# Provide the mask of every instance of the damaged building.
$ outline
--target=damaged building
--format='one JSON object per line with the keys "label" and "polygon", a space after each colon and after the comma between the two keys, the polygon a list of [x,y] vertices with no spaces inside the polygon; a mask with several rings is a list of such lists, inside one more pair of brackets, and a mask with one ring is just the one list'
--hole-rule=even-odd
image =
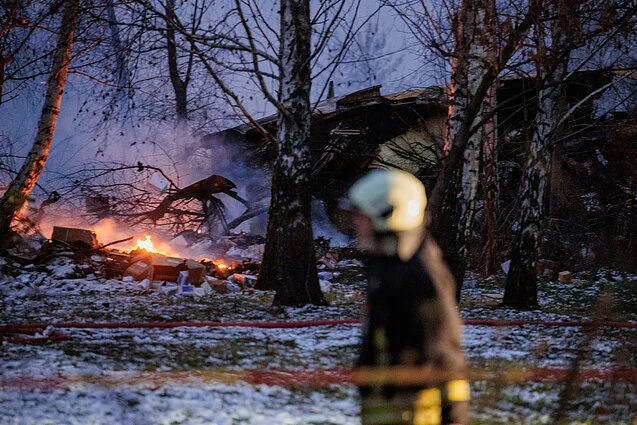
{"label": "damaged building", "polygon": [[[347,225],[338,207],[339,200],[351,183],[367,169],[375,165],[389,165],[407,169],[433,183],[444,132],[447,108],[445,91],[438,87],[419,89],[388,95],[381,95],[381,86],[375,86],[340,97],[333,97],[317,105],[312,117],[311,146],[313,168],[312,173],[315,198],[322,201],[331,220],[339,229],[347,231]],[[271,167],[276,156],[276,146],[272,139],[265,137],[253,126],[246,124],[207,136],[202,140],[203,145],[221,143],[238,147],[247,162],[256,163],[266,168]],[[272,115],[257,122],[271,134],[276,134],[277,116]]]}
{"label": "damaged building", "polygon": [[[566,96],[567,106],[578,104],[577,111],[570,117],[554,150],[543,256],[576,265],[610,264],[614,262],[636,269],[637,261],[628,253],[637,251],[635,220],[637,216],[637,127],[630,112],[600,114],[596,106],[600,95],[595,91],[615,77],[602,71],[575,72],[567,83]],[[392,94],[382,94],[380,85],[338,97],[331,97],[317,105],[312,116],[311,147],[312,152],[314,197],[324,203],[329,219],[343,232],[349,233],[347,221],[339,206],[339,201],[351,183],[367,169],[376,166],[396,166],[416,174],[431,191],[438,173],[446,125],[448,105],[446,90],[440,87],[419,88]],[[503,241],[499,254],[503,258],[513,233],[522,168],[534,116],[536,91],[534,78],[504,78],[499,83],[497,98],[498,173],[500,204],[498,232]],[[202,146],[217,144],[228,145],[240,150],[246,161],[267,168],[272,166],[276,153],[275,138],[264,136],[254,125],[246,124],[203,137]],[[270,135],[276,134],[277,116],[273,115],[257,121]],[[480,211],[477,211],[476,236],[480,241]],[[264,194],[263,187],[254,192]]]}

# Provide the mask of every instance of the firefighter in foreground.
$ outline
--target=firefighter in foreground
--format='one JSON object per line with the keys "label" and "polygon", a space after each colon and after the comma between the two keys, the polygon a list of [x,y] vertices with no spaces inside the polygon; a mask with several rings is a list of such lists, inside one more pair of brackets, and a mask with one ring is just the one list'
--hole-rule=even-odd
{"label": "firefighter in foreground", "polygon": [[466,365],[461,340],[462,324],[455,301],[455,285],[452,275],[443,261],[440,249],[426,231],[424,212],[427,200],[424,185],[410,173],[394,170],[373,170],[356,182],[349,191],[349,198],[353,208],[353,219],[360,246],[368,252],[368,312],[363,328],[363,340],[358,366],[362,377],[367,377],[360,387],[362,402],[361,416],[363,425],[384,425],[405,424],[424,425],[468,423],[469,385],[466,379]]}

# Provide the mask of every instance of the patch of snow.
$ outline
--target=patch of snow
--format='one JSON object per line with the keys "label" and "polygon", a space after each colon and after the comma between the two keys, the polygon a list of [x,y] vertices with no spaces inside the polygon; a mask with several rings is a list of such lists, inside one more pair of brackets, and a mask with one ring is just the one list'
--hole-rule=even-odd
{"label": "patch of snow", "polygon": [[325,280],[329,281],[333,279],[337,274],[337,273],[326,271],[321,271],[317,273],[320,280]]}
{"label": "patch of snow", "polygon": [[64,278],[72,276],[76,273],[76,266],[70,262],[65,264],[61,264],[56,266],[51,269],[51,273],[53,277],[60,278]]}
{"label": "patch of snow", "polygon": [[232,257],[236,257],[240,258],[249,259],[253,261],[259,261],[263,256],[265,244],[259,244],[246,247],[248,248],[241,249],[234,246],[229,249],[226,254]]}
{"label": "patch of snow", "polygon": [[238,285],[232,282],[228,282],[227,285],[229,292],[233,293],[237,293],[241,292],[241,287]]}
{"label": "patch of snow", "polygon": [[332,284],[330,281],[326,280],[319,280],[319,284],[322,292],[327,293],[325,292],[330,292],[332,288]]}
{"label": "patch of snow", "polygon": [[585,208],[588,212],[598,212],[603,210],[603,209],[597,197],[597,193],[592,192],[585,194],[580,196],[580,197]]}
{"label": "patch of snow", "polygon": [[363,267],[363,263],[359,260],[355,259],[346,259],[339,261],[336,266],[343,268],[358,267]]}
{"label": "patch of snow", "polygon": [[[76,424],[97,423],[106,425],[197,424],[229,425],[300,424],[358,425],[358,394],[352,385],[332,385],[321,388],[294,388],[255,384],[229,378],[228,371],[241,375],[245,371],[283,369],[294,371],[349,368],[354,364],[360,343],[360,324],[293,329],[277,329],[184,327],[168,329],[123,328],[117,329],[61,329],[72,340],[41,345],[3,344],[0,353],[0,374],[4,386],[0,387],[0,424]],[[113,279],[58,279],[32,269],[14,276],[0,277],[1,322],[122,321],[293,321],[360,317],[364,295],[364,282],[328,282],[338,274],[322,274],[324,284],[329,283],[330,294],[342,297],[331,306],[269,309],[273,293],[253,290],[224,294],[204,293],[197,297],[166,297],[157,291],[145,291],[143,284]],[[502,327],[464,326],[464,345],[471,365],[486,365],[506,372],[508,367],[570,367],[582,346],[588,355],[581,360],[583,368],[614,368],[630,331],[606,329],[588,340],[588,330],[576,327],[522,326]],[[475,404],[481,406],[473,415],[487,424],[497,420],[512,423],[550,423],[562,386],[531,382],[513,383],[472,382]],[[581,382],[587,407],[573,407],[582,419],[594,416],[595,406],[612,406],[606,414],[612,424],[629,424],[616,418],[630,418],[629,405],[637,405],[637,396],[628,387],[620,402],[608,402],[622,385],[602,390],[600,382]],[[606,286],[617,286],[637,277],[603,269],[597,277],[604,280],[571,288],[562,293],[548,286],[540,287],[540,302],[555,304],[567,302],[576,290],[578,297],[598,298]],[[461,311],[465,319],[576,321],[588,320],[587,314],[522,311],[472,306]],[[503,288],[493,283],[467,288],[462,295],[473,302],[488,299],[501,300]],[[492,397],[492,385],[502,385],[492,404],[481,401],[480,397]],[[353,259],[340,262],[355,271],[363,264]],[[44,335],[57,329],[47,327],[39,334]],[[7,382],[22,383],[12,387]]]}
{"label": "patch of snow", "polygon": [[605,158],[601,151],[598,149],[595,150],[598,162],[604,166],[606,166],[608,162]]}
{"label": "patch of snow", "polygon": [[502,263],[501,262],[501,267],[505,275],[509,275],[508,274],[510,268],[511,260],[508,260]]}

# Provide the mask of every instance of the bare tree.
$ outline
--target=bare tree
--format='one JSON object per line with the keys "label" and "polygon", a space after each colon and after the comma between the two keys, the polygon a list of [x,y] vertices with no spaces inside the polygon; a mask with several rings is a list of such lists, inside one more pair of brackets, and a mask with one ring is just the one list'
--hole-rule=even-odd
{"label": "bare tree", "polygon": [[0,4],[0,105],[9,102],[17,97],[21,93],[21,89],[28,85],[30,80],[47,72],[44,68],[44,64],[50,52],[49,46],[41,40],[35,40],[37,30],[42,27],[43,22],[50,16],[54,9],[46,2],[40,5],[34,5],[21,1],[2,0]]}
{"label": "bare tree", "polygon": [[546,189],[550,172],[551,142],[558,127],[560,101],[563,91],[562,82],[566,74],[572,46],[569,30],[571,26],[572,15],[565,0],[560,0],[554,4],[546,4],[551,8],[545,8],[545,13],[549,11],[556,14],[550,36],[553,42],[549,51],[546,42],[549,36],[542,22],[536,25],[538,44],[538,51],[543,52],[544,63],[538,63],[538,71],[545,87],[540,90],[538,98],[538,109],[535,120],[534,131],[527,161],[524,168],[525,172],[523,182],[520,224],[522,228],[518,235],[515,243],[505,290],[504,303],[509,306],[533,308],[538,307],[535,264],[537,260],[540,226]]}
{"label": "bare tree", "polygon": [[[546,206],[546,198],[551,172],[551,158],[554,147],[560,142],[560,134],[569,119],[586,100],[615,84],[614,80],[598,88],[574,104],[568,104],[565,98],[565,87],[571,75],[578,69],[590,63],[599,52],[627,28],[634,28],[634,19],[637,3],[633,2],[625,3],[623,8],[614,10],[612,19],[598,19],[609,11],[604,8],[599,9],[596,2],[580,2],[565,0],[548,0],[542,3],[544,14],[536,21],[535,30],[537,44],[535,57],[539,88],[537,106],[528,156],[525,164],[520,197],[520,209],[515,242],[510,251],[511,264],[508,272],[503,301],[506,306],[528,309],[538,308],[536,268]],[[596,44],[595,48],[590,49],[573,63],[574,51],[590,44]],[[602,41],[593,43],[596,38]]]}
{"label": "bare tree", "polygon": [[279,97],[282,109],[279,116],[278,131],[278,154],[273,173],[272,194],[265,251],[257,285],[262,288],[276,288],[275,303],[284,305],[321,304],[326,303],[319,287],[311,224],[311,188],[310,183],[311,167],[309,146],[311,119],[310,93],[311,87],[310,67],[311,47],[310,5],[308,0],[283,0],[281,4],[280,38],[281,81]]}
{"label": "bare tree", "polygon": [[[97,25],[102,26],[103,38],[95,43],[81,73],[86,79],[86,99],[79,112],[88,117],[87,125],[110,132],[119,123],[125,128],[139,127],[148,122],[173,124],[187,119],[190,127],[185,130],[200,129],[219,129],[218,123],[223,117],[225,108],[219,104],[219,91],[205,69],[196,59],[195,50],[190,44],[195,39],[216,28],[227,17],[218,15],[217,10],[222,8],[220,3],[209,0],[197,0],[190,2],[147,0],[136,0],[124,2],[109,0],[104,8],[94,8],[93,17]],[[92,118],[97,114],[101,121]],[[146,141],[152,144],[155,140]]]}
{"label": "bare tree", "polygon": [[[453,61],[450,94],[449,120],[445,151],[448,152],[453,142],[457,143],[458,132],[461,127],[464,112],[470,100],[474,98],[479,85],[490,68],[497,68],[495,39],[487,36],[496,31],[495,2],[490,0],[471,2],[463,2],[455,33],[455,53]],[[469,136],[464,151],[461,180],[457,196],[459,201],[456,207],[456,222],[453,229],[453,249],[448,252],[447,256],[455,271],[458,291],[457,296],[459,300],[465,264],[468,258],[469,247],[473,234],[473,222],[476,205],[481,155],[483,151],[483,130],[478,128]],[[474,122],[481,122],[485,106],[481,105],[474,118]],[[493,89],[493,84],[484,96],[483,104]]]}
{"label": "bare tree", "polygon": [[132,88],[131,74],[127,57],[126,50],[121,35],[121,28],[117,17],[115,0],[107,0],[107,16],[110,32],[110,43],[115,59],[115,82],[117,86],[117,91],[120,95],[115,97],[116,102],[120,100],[126,94],[131,94]]}
{"label": "bare tree", "polygon": [[[507,65],[525,38],[535,13],[533,2],[518,15],[497,17],[494,1],[463,1],[453,20],[455,41],[452,57],[452,61],[448,131],[445,143],[446,156],[443,157],[441,170],[428,207],[429,214],[433,217],[432,233],[439,240],[458,285],[458,299],[465,272],[468,250],[472,237],[472,227],[479,179],[478,172],[483,141],[482,134],[482,123],[494,116],[494,109],[487,114],[483,113],[483,106],[498,76]],[[497,47],[489,44],[495,42],[490,34],[501,33]]]}
{"label": "bare tree", "polygon": [[[484,1],[440,2],[430,4],[423,2],[401,2],[395,6],[409,24],[414,35],[424,46],[423,54],[429,62],[437,58],[451,58],[449,124],[441,171],[429,203],[429,214],[433,220],[432,231],[440,242],[457,281],[462,283],[472,237],[479,170],[483,172],[483,197],[485,208],[482,215],[486,222],[486,264],[491,273],[495,268],[494,235],[498,204],[498,189],[495,170],[497,131],[495,120],[499,113],[510,106],[495,104],[496,81],[505,73],[527,76],[533,73],[533,61],[545,57],[546,51],[535,51],[533,45],[534,31],[530,31],[532,25],[548,18],[540,13],[545,3],[534,1],[522,3],[506,2]],[[568,27],[564,30],[575,31],[577,44],[581,49],[578,67],[571,72],[594,65],[593,57],[606,57],[592,40],[615,30],[617,23],[634,13],[632,1],[606,4],[600,6],[599,2],[569,2],[570,13],[581,18],[586,16],[587,23]],[[543,80],[538,82],[538,87],[553,91],[555,87]],[[570,106],[569,114],[556,121],[563,123],[581,103]],[[624,24],[620,31],[629,35],[633,27]],[[549,37],[549,50],[555,46],[558,37]],[[503,103],[511,104],[524,94],[517,95]],[[556,145],[561,138],[555,138],[549,145]],[[622,70],[631,69],[631,65],[624,64]],[[524,171],[529,172],[528,164]]]}
{"label": "bare tree", "polygon": [[27,25],[27,20],[21,13],[22,6],[21,2],[16,2],[2,1],[0,4],[0,10],[2,13],[0,16],[0,105],[4,99],[4,88],[7,77],[7,66],[13,59],[15,53],[11,47],[11,33],[17,28],[23,27]]}
{"label": "bare tree", "polygon": [[[43,169],[50,152],[50,148],[58,117],[70,62],[75,32],[80,11],[80,0],[73,0],[64,3],[64,8],[57,47],[54,52],[51,74],[47,83],[47,89],[34,143],[23,165],[0,200],[0,235],[5,236],[10,232],[11,224],[34,186]],[[9,239],[3,237],[3,241]]]}
{"label": "bare tree", "polygon": [[[311,114],[310,97],[313,63],[315,75],[330,75],[345,56],[348,44],[364,24],[345,19],[346,14],[356,15],[360,1],[317,1],[314,17],[310,17],[310,1],[285,1],[280,6],[280,27],[270,26],[268,16],[275,14],[274,10],[267,11],[267,4],[244,0],[235,0],[234,7],[220,27],[203,34],[193,34],[183,23],[177,25],[194,50],[197,58],[226,96],[235,113],[262,136],[264,145],[276,146],[276,156],[272,180],[272,192],[265,252],[257,287],[264,289],[276,289],[275,303],[284,305],[325,304],[318,282],[311,226],[311,155],[309,147]],[[279,116],[276,134],[262,126],[251,111],[250,104],[255,96],[265,99],[274,109]],[[337,28],[344,28],[343,44],[333,53],[329,61],[317,61]],[[238,90],[239,85],[251,88]]]}

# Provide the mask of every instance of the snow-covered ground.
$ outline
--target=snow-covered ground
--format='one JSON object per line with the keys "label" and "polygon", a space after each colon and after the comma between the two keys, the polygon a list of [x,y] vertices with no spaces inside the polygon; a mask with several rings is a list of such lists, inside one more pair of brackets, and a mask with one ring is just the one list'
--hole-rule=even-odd
{"label": "snow-covered ground", "polygon": [[[73,328],[59,329],[71,339],[32,345],[3,342],[0,353],[0,425],[8,424],[315,424],[359,424],[357,392],[352,385],[290,385],[292,375],[319,370],[345,370],[353,365],[359,342],[360,324],[346,324],[295,329],[270,329],[234,327],[121,328],[109,329]],[[558,327],[535,325],[500,327],[474,325],[465,327],[465,345],[472,369],[488,371],[495,378],[472,383],[474,423],[551,423],[562,406],[569,423],[633,424],[637,417],[637,383],[618,380],[590,380],[572,382],[572,387],[551,380],[528,382],[517,379],[521,368],[570,368],[577,363],[581,369],[608,370],[637,367],[637,329]],[[172,296],[143,289],[138,283],[103,279],[93,275],[83,278],[64,278],[78,272],[77,265],[61,262],[42,267],[22,267],[20,272],[0,276],[0,323],[203,321],[294,321],[360,318],[364,300],[364,282],[359,268],[345,265],[329,282],[323,282],[331,307],[271,308],[272,293],[252,290],[222,295]],[[518,312],[498,307],[502,292],[501,281],[478,282],[475,288],[465,289],[461,312],[466,319],[586,321],[594,318],[637,322],[637,278],[604,272],[591,279],[568,285],[548,282],[541,285],[542,311]],[[254,380],[254,375],[269,371],[289,371],[286,385],[267,385]]]}

